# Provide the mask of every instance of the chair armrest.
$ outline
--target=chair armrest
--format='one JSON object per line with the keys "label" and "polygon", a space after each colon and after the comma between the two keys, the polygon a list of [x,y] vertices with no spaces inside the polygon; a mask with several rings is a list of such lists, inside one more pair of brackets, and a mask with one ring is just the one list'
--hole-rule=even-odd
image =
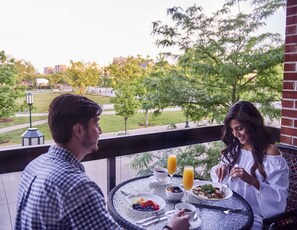
{"label": "chair armrest", "polygon": [[296,229],[297,223],[297,209],[295,209],[290,211],[284,212],[268,218],[264,218],[263,221],[263,230],[274,229]]}

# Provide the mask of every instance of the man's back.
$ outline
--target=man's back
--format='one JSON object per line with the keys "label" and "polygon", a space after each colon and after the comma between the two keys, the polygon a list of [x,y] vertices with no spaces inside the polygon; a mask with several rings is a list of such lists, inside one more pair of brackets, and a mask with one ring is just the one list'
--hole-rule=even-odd
{"label": "man's back", "polygon": [[[99,187],[86,176],[82,164],[72,155],[61,148],[51,147],[48,153],[44,154],[33,161],[27,166],[23,173],[19,189],[17,207],[16,229],[39,229],[43,228],[52,229],[79,228],[87,224],[85,219],[89,218],[88,221],[92,222],[88,216],[96,215],[99,220],[101,216],[109,217],[104,207],[104,197]],[[94,220],[94,225],[100,226],[97,222],[98,220]]]}

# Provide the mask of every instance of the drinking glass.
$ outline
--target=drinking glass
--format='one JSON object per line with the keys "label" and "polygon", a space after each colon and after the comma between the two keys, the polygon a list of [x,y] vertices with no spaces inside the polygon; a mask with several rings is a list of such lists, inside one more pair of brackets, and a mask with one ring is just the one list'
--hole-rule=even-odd
{"label": "drinking glass", "polygon": [[177,160],[176,155],[169,155],[167,161],[167,165],[168,173],[170,176],[170,181],[172,181],[172,178],[175,172],[176,172],[177,164]]}
{"label": "drinking glass", "polygon": [[188,192],[191,188],[192,189],[194,181],[194,170],[193,166],[186,166],[184,167],[183,176],[183,182],[184,190],[186,191],[185,196],[185,202],[188,202]]}

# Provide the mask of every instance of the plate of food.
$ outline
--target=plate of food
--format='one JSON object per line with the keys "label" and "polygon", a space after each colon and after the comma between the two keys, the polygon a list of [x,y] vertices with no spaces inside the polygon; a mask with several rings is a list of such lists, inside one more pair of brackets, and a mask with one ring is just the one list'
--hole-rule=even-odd
{"label": "plate of food", "polygon": [[198,198],[209,200],[221,200],[230,198],[233,194],[232,190],[229,188],[227,188],[224,194],[222,193],[221,188],[221,184],[219,183],[208,181],[195,181],[193,186],[191,190],[188,192],[192,195]]}
{"label": "plate of food", "polygon": [[162,198],[156,195],[149,193],[138,193],[137,196],[133,195],[128,195],[130,196],[125,197],[127,204],[128,208],[136,212],[141,213],[155,213],[159,212],[165,208],[166,204],[165,200]]}

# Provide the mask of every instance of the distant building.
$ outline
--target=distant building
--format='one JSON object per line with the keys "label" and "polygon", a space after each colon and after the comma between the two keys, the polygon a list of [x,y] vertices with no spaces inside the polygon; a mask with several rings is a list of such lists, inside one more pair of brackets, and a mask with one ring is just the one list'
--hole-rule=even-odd
{"label": "distant building", "polygon": [[55,73],[62,73],[66,72],[66,66],[64,65],[55,65]]}
{"label": "distant building", "polygon": [[66,72],[66,65],[55,65],[54,69],[53,67],[45,67],[44,70],[44,74],[49,74],[62,73]]}
{"label": "distant building", "polygon": [[53,74],[54,72],[53,68],[51,67],[45,67],[44,70],[44,74]]}

